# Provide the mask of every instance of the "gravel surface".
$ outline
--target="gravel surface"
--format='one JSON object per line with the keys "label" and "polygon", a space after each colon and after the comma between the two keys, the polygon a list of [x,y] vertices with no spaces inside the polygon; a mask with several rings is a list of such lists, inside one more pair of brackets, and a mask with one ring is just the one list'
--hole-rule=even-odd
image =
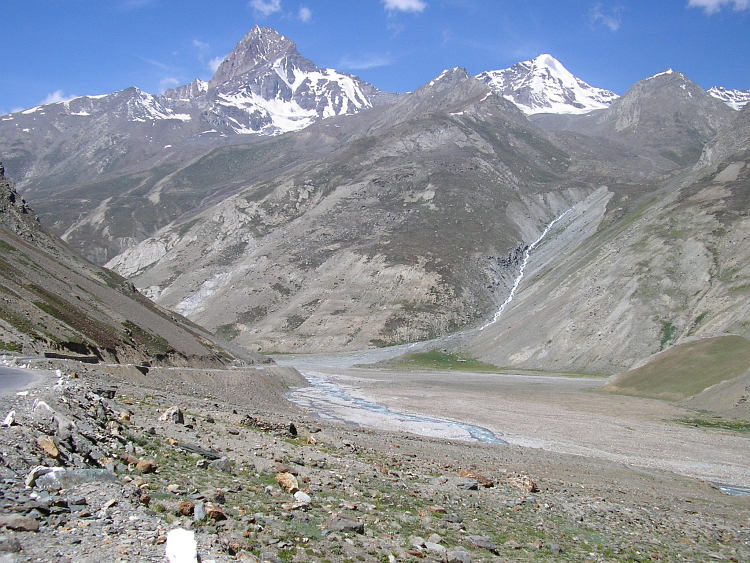
{"label": "gravel surface", "polygon": [[[654,468],[640,468],[605,459],[528,448],[436,439],[322,421],[284,401],[284,392],[300,380],[293,372],[272,367],[242,370],[155,370],[137,376],[128,370],[62,363],[40,366],[48,369],[35,387],[0,399],[3,414],[15,411],[10,425],[1,428],[0,559],[11,561],[164,561],[167,548],[192,537],[202,561],[316,561],[675,560],[747,560],[750,556],[750,498],[727,496],[706,482]],[[187,535],[169,533],[177,528],[187,530]]]}
{"label": "gravel surface", "polygon": [[[613,461],[643,468],[657,468],[700,479],[746,487],[750,486],[750,436],[745,433],[712,430],[683,424],[679,420],[697,416],[695,411],[663,401],[596,392],[607,380],[598,378],[585,378],[482,374],[438,371],[426,372],[407,372],[376,369],[337,368],[328,371],[316,364],[317,376],[323,375],[328,383],[346,389],[353,397],[387,407],[390,411],[442,417],[488,428],[505,441],[522,446]],[[326,406],[346,420],[357,419],[346,406],[330,403]],[[384,427],[374,416],[370,421],[363,417],[359,422]],[[300,361],[300,370],[306,369]]]}

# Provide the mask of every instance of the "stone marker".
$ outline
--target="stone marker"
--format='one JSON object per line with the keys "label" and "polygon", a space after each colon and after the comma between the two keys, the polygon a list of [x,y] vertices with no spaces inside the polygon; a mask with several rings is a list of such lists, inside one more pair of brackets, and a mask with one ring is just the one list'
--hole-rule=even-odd
{"label": "stone marker", "polygon": [[167,537],[165,554],[169,563],[197,563],[198,559],[197,546],[194,531],[186,530],[179,527],[168,532]]}

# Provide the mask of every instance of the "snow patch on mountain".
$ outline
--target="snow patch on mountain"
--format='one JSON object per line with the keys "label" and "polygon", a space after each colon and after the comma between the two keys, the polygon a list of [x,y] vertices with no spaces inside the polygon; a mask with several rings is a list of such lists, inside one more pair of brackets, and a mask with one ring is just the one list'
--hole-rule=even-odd
{"label": "snow patch on mountain", "polygon": [[675,71],[671,68],[669,68],[664,71],[655,74],[651,76],[646,78],[645,80],[649,80],[663,76],[670,75],[674,73]]}
{"label": "snow patch on mountain", "polygon": [[173,110],[162,103],[153,95],[137,90],[137,94],[131,98],[126,102],[127,110],[127,120],[132,121],[141,122],[171,119],[176,119],[182,121],[190,121],[191,117],[189,114],[177,113]]}
{"label": "snow patch on mountain", "polygon": [[514,103],[526,114],[547,113],[580,114],[608,107],[618,96],[613,92],[592,86],[572,74],[556,59],[548,54],[543,54],[531,60],[520,62],[507,69],[482,72],[476,77],[487,84],[493,91]]}
{"label": "snow patch on mountain", "polygon": [[235,88],[220,88],[213,92],[213,100],[208,111],[218,117],[234,134],[278,134],[302,129],[320,119],[354,113],[373,105],[356,80],[329,68],[308,72],[293,67],[288,74],[280,70],[277,61],[272,68],[279,83],[274,89],[274,96],[264,96],[262,90],[267,80],[241,85]]}
{"label": "snow patch on mountain", "polygon": [[736,110],[741,110],[750,100],[750,90],[746,90],[726,89],[720,86],[714,86],[707,91],[712,96],[720,100]]}

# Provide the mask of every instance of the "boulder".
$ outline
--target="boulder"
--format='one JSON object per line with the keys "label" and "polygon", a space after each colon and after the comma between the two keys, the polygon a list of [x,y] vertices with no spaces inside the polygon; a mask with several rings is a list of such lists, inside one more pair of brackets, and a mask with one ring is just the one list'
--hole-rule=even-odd
{"label": "boulder", "polygon": [[25,479],[25,486],[28,488],[32,488],[35,484],[37,479],[41,476],[51,472],[56,469],[61,472],[62,468],[54,468],[40,465],[33,468],[27,475]]}
{"label": "boulder", "polygon": [[299,486],[296,477],[290,473],[286,472],[276,474],[276,480],[279,485],[284,491],[288,493],[293,494],[299,490]]}
{"label": "boulder", "polygon": [[508,483],[513,486],[523,491],[531,493],[539,491],[535,482],[529,475],[525,474],[518,474],[508,477]]}
{"label": "boulder", "polygon": [[439,556],[444,554],[448,551],[445,547],[437,543],[427,541],[425,544],[425,549],[438,555]]}
{"label": "boulder", "polygon": [[472,561],[471,555],[468,551],[461,547],[456,547],[455,549],[448,551],[447,555],[447,559],[448,563],[471,563]]}
{"label": "boulder", "polygon": [[31,517],[18,514],[7,514],[5,515],[0,515],[0,528],[6,528],[11,530],[37,532],[39,529],[39,522],[35,519]]}
{"label": "boulder", "polygon": [[478,490],[479,486],[479,482],[475,479],[471,478],[460,478],[455,481],[457,488],[465,490]]}
{"label": "boulder", "polygon": [[34,486],[43,490],[53,490],[68,489],[84,483],[99,482],[118,482],[116,474],[108,469],[72,469],[50,468],[50,471],[39,475],[34,479]]}
{"label": "boulder", "polygon": [[324,529],[329,531],[352,532],[360,534],[364,534],[364,524],[359,520],[340,514],[333,514],[324,525]]}
{"label": "boulder", "polygon": [[417,548],[420,549],[425,546],[425,539],[419,536],[409,536],[408,541],[409,545]]}
{"label": "boulder", "polygon": [[0,425],[1,426],[5,427],[9,427],[13,425],[15,421],[15,410],[11,410],[6,416],[3,421]]}
{"label": "boulder", "polygon": [[472,535],[467,538],[470,543],[475,547],[482,549],[485,549],[493,553],[497,553],[498,547],[496,543],[488,536],[484,536]]}
{"label": "boulder", "polygon": [[[8,554],[13,553],[18,553],[22,550],[22,546],[17,538],[10,534],[6,535],[0,535],[0,553]],[[9,556],[3,556],[8,558],[7,561],[15,561]],[[0,561],[6,561],[1,556]]]}
{"label": "boulder", "polygon": [[213,449],[207,448],[194,444],[183,442],[179,442],[175,441],[171,442],[170,441],[171,445],[175,445],[180,448],[189,452],[198,454],[207,459],[212,460],[218,460],[222,457],[220,453]]}
{"label": "boulder", "polygon": [[206,511],[206,506],[204,502],[199,502],[194,505],[193,516],[195,521],[199,522],[205,520],[207,516]]}
{"label": "boulder", "polygon": [[231,461],[226,457],[222,457],[210,462],[210,467],[214,468],[227,473],[232,473],[232,465]]}
{"label": "boulder", "polygon": [[298,491],[294,493],[294,496],[297,501],[305,504],[309,504],[312,500],[310,496],[306,493],[302,491]]}
{"label": "boulder", "polygon": [[50,437],[42,435],[37,438],[37,445],[50,457],[56,459],[60,456],[60,452],[58,448],[54,442]]}
{"label": "boulder", "polygon": [[494,487],[494,482],[482,474],[477,472],[473,470],[469,470],[461,469],[458,474],[460,478],[468,478],[476,480],[478,484],[486,488]]}
{"label": "boulder", "polygon": [[148,459],[142,458],[138,460],[136,465],[136,469],[142,473],[146,474],[155,472],[157,468],[156,462]]}
{"label": "boulder", "polygon": [[177,424],[184,424],[184,416],[181,410],[178,406],[173,406],[168,409],[159,417],[159,421],[165,422],[169,422]]}

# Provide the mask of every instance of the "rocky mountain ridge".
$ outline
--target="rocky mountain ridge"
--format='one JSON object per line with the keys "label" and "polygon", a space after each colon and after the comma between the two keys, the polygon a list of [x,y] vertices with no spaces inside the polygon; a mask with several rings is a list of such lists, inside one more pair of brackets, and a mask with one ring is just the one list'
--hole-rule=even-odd
{"label": "rocky mountain ridge", "polygon": [[[367,125],[341,148],[323,158],[241,192],[202,214],[182,230],[177,224],[119,255],[108,265],[129,276],[153,298],[243,343],[277,351],[346,348],[423,339],[484,322],[507,295],[520,266],[519,256],[553,218],[570,209],[564,231],[545,241],[535,253],[565,240],[566,249],[552,255],[560,261],[624,228],[632,215],[662,191],[673,194],[714,138],[734,139],[744,112],[736,113],[679,73],[664,73],[641,81],[608,108],[581,115],[537,116],[531,123],[516,106],[458,67],[445,72],[391,107],[356,117]],[[500,328],[490,327],[479,335],[473,352],[501,365],[550,369],[619,370],[658,350],[663,321],[643,317],[661,308],[647,299],[633,298],[633,337],[597,358],[571,352],[564,338],[552,339],[544,355],[497,355],[509,349],[490,338]],[[513,311],[522,304],[523,286],[518,301],[505,314],[520,326],[545,326],[557,317],[549,312],[535,323],[522,323]],[[690,291],[689,265],[673,278],[654,265],[654,271]],[[737,304],[738,317],[712,326],[712,331],[737,330],[744,310]],[[525,348],[542,335],[564,330],[559,327],[524,333]],[[569,304],[590,314],[576,285]],[[672,328],[688,322],[670,315],[671,309],[660,314]],[[589,259],[598,268],[604,268],[611,254]],[[577,346],[589,336],[576,332],[568,345]],[[636,285],[643,282],[621,272],[617,279]],[[619,267],[631,267],[640,260],[633,253]],[[725,234],[704,244],[720,249]],[[596,341],[587,350],[607,349]],[[625,256],[621,242],[612,247]],[[239,302],[250,307],[237,314]],[[600,303],[598,312],[611,310]]]}
{"label": "rocky mountain ridge", "polygon": [[[170,226],[111,260],[109,266],[130,276],[149,295],[165,305],[204,322],[232,338],[271,350],[334,348],[396,342],[440,334],[478,318],[501,295],[507,279],[495,275],[487,257],[504,256],[517,240],[594,187],[559,185],[569,161],[511,102],[492,94],[488,87],[461,69],[451,69],[380,113],[351,118],[351,127],[361,121],[358,133],[331,153],[269,180],[251,185],[195,217],[186,226]],[[496,212],[510,206],[528,217]],[[184,268],[184,259],[201,266]]]}
{"label": "rocky mountain ridge", "polygon": [[[582,113],[527,115],[488,84],[459,68],[446,70],[414,92],[350,115],[333,116],[287,135],[258,136],[217,146],[201,141],[91,183],[54,192],[37,184],[36,195],[45,195],[42,217],[54,214],[54,227],[76,248],[128,276],[149,296],[239,343],[274,351],[344,349],[430,338],[486,322],[507,297],[527,249],[554,217],[571,208],[570,218],[583,216],[566,242],[571,253],[612,229],[624,229],[635,211],[664,193],[672,193],[707,163],[718,165],[745,145],[739,136],[746,110],[736,112],[678,72],[664,72],[639,82],[605,108]],[[304,65],[293,54],[293,43],[279,36],[264,44],[256,29],[239,46],[222,71],[228,93],[234,82],[282,96]],[[556,353],[573,367],[588,365],[604,370],[618,370],[653,352],[655,338],[637,337],[602,360],[572,354],[564,346]],[[197,82],[170,93],[179,116],[181,100],[206,100],[219,88]],[[521,355],[509,364],[548,365],[537,355]],[[719,248],[731,231],[726,230],[706,245]],[[633,306],[639,317],[659,308]],[[737,326],[734,320],[716,324],[713,331]],[[570,293],[581,300],[578,285]],[[676,285],[692,283],[686,275]]]}
{"label": "rocky mountain ridge", "polygon": [[41,194],[45,187],[76,186],[110,174],[138,170],[195,150],[198,146],[205,150],[235,141],[237,137],[273,135],[301,129],[321,119],[359,112],[391,98],[354,76],[319,67],[298,53],[294,43],[269,28],[255,26],[237,45],[208,84],[199,79],[160,95],[152,95],[133,87],[106,95],[88,96],[32,108],[0,117],[0,151],[19,188]]}

